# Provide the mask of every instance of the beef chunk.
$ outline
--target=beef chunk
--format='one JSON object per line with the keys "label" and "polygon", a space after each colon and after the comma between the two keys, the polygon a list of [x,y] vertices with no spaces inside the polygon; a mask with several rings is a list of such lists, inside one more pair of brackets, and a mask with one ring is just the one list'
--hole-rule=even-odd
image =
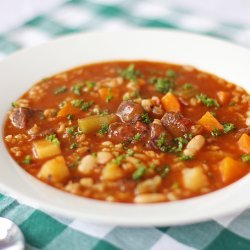
{"label": "beef chunk", "polygon": [[162,117],[161,121],[164,127],[175,137],[180,137],[189,132],[189,128],[191,125],[191,121],[183,116],[181,113],[168,112]]}
{"label": "beef chunk", "polygon": [[42,114],[43,114],[42,110],[26,108],[21,107],[19,108],[14,108],[11,112],[9,117],[13,126],[19,129],[28,128],[32,127],[34,124],[34,120],[35,120],[39,121]]}
{"label": "beef chunk", "polygon": [[245,134],[244,133],[248,135],[250,135],[250,127],[245,128],[239,129],[235,135],[235,138],[238,139],[243,135],[241,134]]}
{"label": "beef chunk", "polygon": [[131,122],[133,123],[139,120],[140,120],[141,116],[144,112],[144,111],[141,105],[134,102],[130,100],[126,101],[124,101],[120,104],[116,113],[123,122]]}
{"label": "beef chunk", "polygon": [[135,133],[136,133],[134,127],[130,124],[126,124],[119,122],[114,122],[116,123],[112,123],[109,127],[109,130],[108,135],[111,140],[116,143],[120,143],[127,142],[132,139]]}
{"label": "beef chunk", "polygon": [[11,112],[11,113],[9,117],[13,126],[19,129],[27,128],[26,127],[29,119],[32,115],[32,113],[30,109],[26,108],[14,108]]}
{"label": "beef chunk", "polygon": [[159,146],[157,144],[158,139],[164,134],[165,134],[166,142],[171,142],[172,138],[171,134],[167,131],[163,125],[158,123],[153,123],[151,124],[150,125],[150,130],[149,139],[147,143],[147,146],[150,148],[155,149],[159,149]]}

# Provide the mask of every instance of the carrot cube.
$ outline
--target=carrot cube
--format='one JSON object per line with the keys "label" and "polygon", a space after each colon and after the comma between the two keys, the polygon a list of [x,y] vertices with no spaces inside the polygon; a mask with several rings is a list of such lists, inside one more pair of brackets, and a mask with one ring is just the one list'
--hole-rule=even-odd
{"label": "carrot cube", "polygon": [[81,110],[75,107],[69,102],[67,102],[59,111],[57,115],[59,117],[64,117],[70,114],[74,115],[75,114],[79,113],[80,111]]}
{"label": "carrot cube", "polygon": [[167,93],[167,94],[162,97],[161,101],[164,108],[167,112],[180,112],[181,108],[181,106],[178,100],[175,95],[174,95],[170,92]]}
{"label": "carrot cube", "polygon": [[198,123],[207,129],[207,130],[212,131],[215,129],[217,129],[222,130],[223,128],[222,124],[209,112],[206,112],[200,119],[199,121],[198,119]]}
{"label": "carrot cube", "polygon": [[221,161],[219,165],[219,169],[221,174],[222,181],[226,183],[230,183],[230,182],[234,181],[242,176],[243,176],[246,171],[246,168],[245,168],[243,163],[235,160],[232,158],[227,156]]}
{"label": "carrot cube", "polygon": [[249,154],[250,154],[250,137],[245,133],[243,134],[242,135],[238,141],[238,143],[240,150],[241,150],[246,153]]}

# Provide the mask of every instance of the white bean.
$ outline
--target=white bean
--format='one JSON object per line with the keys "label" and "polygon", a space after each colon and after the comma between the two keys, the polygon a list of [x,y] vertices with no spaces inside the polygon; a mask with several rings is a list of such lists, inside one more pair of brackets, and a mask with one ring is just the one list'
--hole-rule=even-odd
{"label": "white bean", "polygon": [[92,173],[94,169],[94,168],[96,165],[96,158],[94,156],[90,155],[85,155],[87,156],[83,157],[78,167],[79,172],[83,173],[81,174],[85,174],[87,175]]}
{"label": "white bean", "polygon": [[154,192],[157,191],[158,187],[161,185],[162,181],[161,177],[159,176],[155,176],[155,177],[148,179],[138,184],[135,191],[137,194],[148,193]]}
{"label": "white bean", "polygon": [[200,135],[196,135],[195,137],[190,140],[186,147],[186,148],[183,153],[185,154],[183,155],[193,156],[203,147],[205,143],[205,139],[204,136]]}
{"label": "white bean", "polygon": [[113,155],[109,152],[101,152],[101,151],[97,153],[97,160],[98,164],[104,164],[111,160],[113,157]]}
{"label": "white bean", "polygon": [[135,203],[148,203],[161,202],[166,201],[166,196],[163,194],[155,193],[151,193],[153,194],[141,194],[136,196],[134,200]]}

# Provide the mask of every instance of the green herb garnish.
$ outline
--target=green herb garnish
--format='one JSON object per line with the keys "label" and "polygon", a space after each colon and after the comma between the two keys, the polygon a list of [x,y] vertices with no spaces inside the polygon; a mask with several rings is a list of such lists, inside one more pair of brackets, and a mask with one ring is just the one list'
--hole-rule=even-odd
{"label": "green herb garnish", "polygon": [[130,64],[127,69],[122,70],[120,73],[120,75],[126,79],[126,80],[137,81],[137,78],[140,73],[139,71],[135,69],[135,65],[134,64]]}
{"label": "green herb garnish", "polygon": [[69,114],[65,117],[69,120],[72,120],[73,119],[73,115],[71,114]]}
{"label": "green herb garnish", "polygon": [[136,142],[140,140],[141,139],[141,135],[142,134],[139,133],[135,134],[136,135],[132,138],[132,142]]}
{"label": "green herb garnish", "polygon": [[245,154],[241,156],[242,161],[246,163],[250,161],[250,155],[249,154]]}
{"label": "green herb garnish", "polygon": [[98,133],[103,135],[108,133],[109,128],[109,124],[103,124],[101,128]]}
{"label": "green herb garnish", "polygon": [[184,161],[192,160],[194,158],[191,156],[187,155],[183,155],[179,157],[179,160]]}
{"label": "green herb garnish", "polygon": [[189,83],[185,83],[182,87],[183,89],[188,90],[193,88],[193,85]]}
{"label": "green herb garnish", "polygon": [[114,159],[114,162],[118,165],[120,165],[123,159],[124,160],[126,156],[126,155],[123,154],[118,156]]}
{"label": "green herb garnish", "polygon": [[141,179],[146,172],[146,170],[145,166],[141,166],[137,168],[135,172],[134,172],[132,176],[133,180],[137,181],[137,180]]}
{"label": "green herb garnish", "polygon": [[19,107],[19,106],[18,102],[12,102],[11,104],[13,108],[15,108]]}
{"label": "green herb garnish", "polygon": [[73,93],[77,95],[81,95],[81,91],[83,87],[83,84],[81,83],[74,85],[71,89]]}
{"label": "green herb garnish", "polygon": [[218,128],[214,128],[211,132],[211,134],[213,137],[217,137],[221,135],[222,134],[220,130]]}
{"label": "green herb garnish", "polygon": [[114,97],[112,93],[110,93],[106,98],[105,100],[107,103],[111,101]]}
{"label": "green herb garnish", "polygon": [[78,108],[82,106],[83,104],[83,100],[81,99],[75,99],[71,101],[71,102],[73,106]]}
{"label": "green herb garnish", "polygon": [[74,149],[78,148],[78,144],[75,142],[74,142],[70,145],[70,149]]}
{"label": "green herb garnish", "polygon": [[148,113],[145,113],[141,115],[141,119],[143,123],[148,124],[152,123],[151,122],[151,120]]}
{"label": "green herb garnish", "polygon": [[198,100],[200,100],[205,106],[210,107],[219,107],[219,102],[218,104],[217,100],[211,98],[204,94],[200,94],[196,96]]}
{"label": "green herb garnish", "polygon": [[174,70],[170,69],[166,71],[168,72],[166,73],[168,77],[174,77],[172,78],[176,77],[176,72]]}
{"label": "green herb garnish", "polygon": [[59,87],[56,89],[55,89],[54,93],[55,95],[63,93],[67,91],[67,87],[65,86],[61,86]]}
{"label": "green herb garnish", "polygon": [[132,149],[128,149],[127,152],[128,157],[129,156],[133,156],[134,154],[134,150]]}
{"label": "green herb garnish", "polygon": [[25,157],[23,161],[23,164],[31,164],[32,163],[32,159],[30,155],[29,155],[25,156]]}
{"label": "green herb garnish", "polygon": [[96,84],[96,83],[91,81],[87,81],[86,84],[89,88],[93,88]]}
{"label": "green herb garnish", "polygon": [[89,109],[93,104],[95,102],[91,101],[88,101],[90,102],[83,102],[82,107],[81,105],[81,110],[85,111],[89,110]]}
{"label": "green herb garnish", "polygon": [[223,124],[224,129],[224,133],[227,134],[236,129],[236,126],[232,123],[227,123]]}
{"label": "green herb garnish", "polygon": [[56,134],[49,134],[51,135],[46,135],[46,140],[51,142],[55,144],[56,145],[60,145],[60,142],[57,137]]}

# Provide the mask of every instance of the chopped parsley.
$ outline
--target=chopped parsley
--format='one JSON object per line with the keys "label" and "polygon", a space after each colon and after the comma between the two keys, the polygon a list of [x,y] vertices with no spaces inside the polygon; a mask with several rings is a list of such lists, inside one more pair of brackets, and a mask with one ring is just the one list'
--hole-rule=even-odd
{"label": "chopped parsley", "polygon": [[250,161],[250,155],[249,154],[245,154],[241,156],[242,161],[245,162],[245,163]]}
{"label": "chopped parsley", "polygon": [[141,119],[143,123],[148,124],[152,123],[151,122],[151,120],[148,113],[145,113],[141,115]]}
{"label": "chopped parsley", "polygon": [[122,70],[120,73],[121,76],[127,80],[136,81],[137,81],[137,77],[141,74],[140,73],[139,71],[135,69],[135,65],[134,64],[130,64],[127,69]]}
{"label": "chopped parsley", "polygon": [[23,164],[31,164],[32,163],[32,159],[30,155],[29,155],[25,156],[25,157],[23,161]]}
{"label": "chopped parsley", "polygon": [[78,144],[75,142],[74,142],[70,145],[70,149],[74,149],[78,148]]}
{"label": "chopped parsley", "polygon": [[193,85],[189,83],[185,83],[182,87],[183,89],[188,90],[193,88]]}
{"label": "chopped parsley", "polygon": [[18,102],[12,102],[11,104],[13,108],[15,108],[19,107],[19,106]]}
{"label": "chopped parsley", "polygon": [[165,147],[165,145],[167,141],[166,137],[166,133],[163,132],[159,137],[156,142],[158,147],[161,149],[164,145]]}
{"label": "chopped parsley", "polygon": [[83,100],[81,99],[75,99],[71,101],[71,102],[73,106],[78,108],[82,106],[83,104]]}
{"label": "chopped parsley", "polygon": [[55,95],[63,93],[67,91],[67,87],[65,86],[61,86],[57,88],[54,90],[54,93]]}
{"label": "chopped parsley", "polygon": [[140,140],[141,139],[141,135],[142,134],[139,133],[135,134],[136,135],[132,138],[132,142],[136,142]]}
{"label": "chopped parsley", "polygon": [[204,94],[200,94],[196,96],[198,100],[200,100],[205,106],[210,107],[219,107],[219,102],[218,104],[217,100],[211,98]]}
{"label": "chopped parsley", "polygon": [[73,115],[71,114],[69,114],[65,117],[69,120],[72,120],[73,119]]}
{"label": "chopped parsley", "polygon": [[181,155],[179,158],[179,160],[184,161],[191,160],[194,158],[192,156],[186,155]]}
{"label": "chopped parsley", "polygon": [[74,85],[71,89],[73,93],[79,96],[80,94],[81,96],[81,91],[83,87],[83,84],[81,83]]}
{"label": "chopped parsley", "polygon": [[51,142],[55,144],[56,145],[60,145],[60,142],[57,137],[56,134],[49,134],[51,135],[46,135],[46,140]]}
{"label": "chopped parsley", "polygon": [[128,149],[127,152],[128,157],[129,156],[133,156],[135,152],[134,151],[133,149]]}
{"label": "chopped parsley", "polygon": [[83,102],[81,108],[81,110],[85,111],[89,110],[89,109],[93,104],[95,102],[92,101],[88,101],[90,102]]}
{"label": "chopped parsley", "polygon": [[157,167],[156,169],[154,165],[154,167],[156,172],[160,174],[162,178],[165,178],[170,171],[170,166],[168,165],[166,165],[162,167]]}
{"label": "chopped parsley", "polygon": [[103,135],[108,133],[109,128],[109,124],[105,123],[107,124],[103,124],[101,127],[101,128],[98,133]]}
{"label": "chopped parsley", "polygon": [[86,83],[87,87],[91,88],[95,87],[96,83],[91,81],[87,81]]}
{"label": "chopped parsley", "polygon": [[138,180],[142,178],[146,172],[146,167],[142,165],[143,166],[138,167],[135,172],[134,172],[132,176],[133,180],[137,181]]}
{"label": "chopped parsley", "polygon": [[66,128],[66,133],[73,136],[77,135],[79,132],[77,131],[78,127],[76,126],[72,126],[74,127],[70,127]]}
{"label": "chopped parsley", "polygon": [[166,73],[168,77],[174,77],[172,78],[176,77],[176,72],[174,70],[170,69],[166,71],[168,72]]}
{"label": "chopped parsley", "polygon": [[227,123],[223,124],[224,129],[224,133],[227,134],[236,129],[236,126],[232,123]]}
{"label": "chopped parsley", "polygon": [[105,100],[107,103],[111,101],[114,97],[112,93],[110,93],[106,98]]}
{"label": "chopped parsley", "polygon": [[222,134],[220,130],[218,128],[214,128],[211,132],[211,134],[213,137],[217,137],[221,135]]}
{"label": "chopped parsley", "polygon": [[126,156],[126,155],[123,154],[118,156],[114,159],[114,162],[118,165],[120,165],[123,159],[124,160]]}
{"label": "chopped parsley", "polygon": [[164,78],[157,78],[155,85],[155,89],[159,92],[164,94],[172,90],[173,90],[173,82],[168,79]]}

